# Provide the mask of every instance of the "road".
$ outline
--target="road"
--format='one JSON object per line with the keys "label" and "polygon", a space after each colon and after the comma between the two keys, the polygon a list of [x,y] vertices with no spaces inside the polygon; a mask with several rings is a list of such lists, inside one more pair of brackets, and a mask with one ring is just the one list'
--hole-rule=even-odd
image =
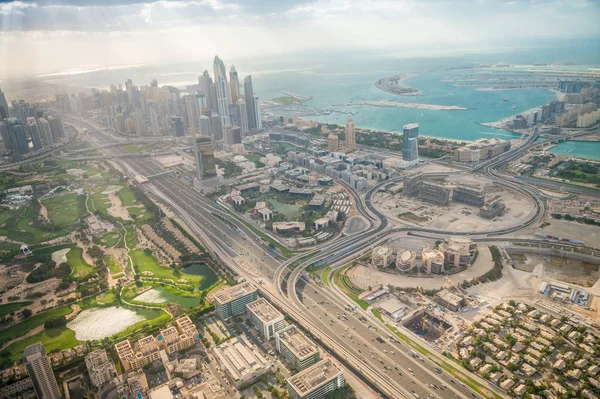
{"label": "road", "polygon": [[[411,349],[404,344],[391,342],[379,343],[375,340],[380,334],[370,329],[355,316],[349,315],[347,320],[337,314],[343,314],[348,299],[341,298],[327,287],[309,283],[301,279],[303,270],[311,264],[339,261],[369,248],[374,242],[399,231],[409,231],[446,235],[465,235],[471,232],[442,232],[426,229],[388,229],[387,219],[372,205],[372,197],[386,182],[367,191],[364,202],[353,190],[349,190],[355,201],[358,209],[369,221],[370,229],[366,232],[342,238],[287,260],[277,253],[271,254],[267,245],[247,227],[218,207],[211,201],[200,195],[187,183],[175,177],[166,175],[154,178],[148,183],[142,186],[150,196],[160,199],[171,207],[202,240],[210,251],[236,272],[255,282],[263,294],[328,347],[385,395],[391,397],[408,397],[412,396],[441,398],[452,397],[479,397],[467,387],[451,383],[448,375],[434,373],[435,366],[428,361],[415,359],[410,354]],[[538,205],[538,212],[524,223],[499,230],[478,233],[478,237],[506,234],[538,222],[544,213],[543,203],[534,189],[520,186],[497,175],[496,169],[502,162],[488,165],[484,172],[498,181],[531,197]],[[116,160],[131,177],[138,174],[147,176],[163,172],[162,168],[151,159],[141,158]],[[102,150],[118,156],[124,150],[106,145],[115,140],[108,132],[96,132],[91,140],[97,145],[103,145]],[[87,122],[78,119],[69,122],[93,131],[97,129]],[[349,332],[353,336],[352,340],[340,336]],[[448,388],[439,389],[445,384]]]}

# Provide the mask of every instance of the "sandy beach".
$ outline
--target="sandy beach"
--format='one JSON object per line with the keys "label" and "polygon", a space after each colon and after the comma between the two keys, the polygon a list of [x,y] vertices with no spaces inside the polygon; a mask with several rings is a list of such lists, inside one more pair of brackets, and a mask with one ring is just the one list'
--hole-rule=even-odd
{"label": "sandy beach", "polygon": [[343,104],[339,104],[344,106],[361,105],[365,105],[381,107],[394,107],[409,108],[431,110],[454,111],[465,111],[469,109],[467,108],[456,106],[449,106],[428,104],[416,103],[394,102],[396,101],[379,100],[381,101],[354,101],[349,103]]}

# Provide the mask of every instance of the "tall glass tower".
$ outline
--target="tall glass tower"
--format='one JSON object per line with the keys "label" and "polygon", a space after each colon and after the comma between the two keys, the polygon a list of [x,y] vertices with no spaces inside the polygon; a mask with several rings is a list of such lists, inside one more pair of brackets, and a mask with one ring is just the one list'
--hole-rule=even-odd
{"label": "tall glass tower", "polygon": [[402,152],[404,161],[413,161],[418,160],[418,132],[419,124],[414,122],[408,124],[404,126],[403,131],[403,143]]}

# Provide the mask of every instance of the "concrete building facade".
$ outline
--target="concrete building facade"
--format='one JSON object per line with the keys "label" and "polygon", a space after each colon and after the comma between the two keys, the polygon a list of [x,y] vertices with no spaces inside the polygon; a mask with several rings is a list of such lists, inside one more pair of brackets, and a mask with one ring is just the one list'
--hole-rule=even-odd
{"label": "concrete building facade", "polygon": [[320,354],[316,345],[311,341],[295,325],[291,325],[275,333],[277,351],[294,367],[296,371],[301,371],[317,363],[320,359]]}
{"label": "concrete building facade", "polygon": [[257,300],[258,298],[256,289],[250,283],[246,282],[229,288],[227,288],[216,293],[214,297],[215,308],[218,315],[222,320],[226,320],[234,316],[245,313],[247,309],[246,305]]}
{"label": "concrete building facade", "polygon": [[48,358],[46,354],[46,349],[41,343],[37,343],[27,347],[24,352],[24,362],[34,389],[38,398],[43,399],[60,399],[62,396]]}
{"label": "concrete building facade", "polygon": [[296,374],[288,379],[288,388],[291,399],[319,399],[323,398],[329,393],[344,386],[344,376],[342,371],[329,359],[324,359],[310,367]]}
{"label": "concrete building facade", "polygon": [[268,340],[274,337],[276,333],[285,327],[284,315],[276,309],[264,298],[259,298],[259,299],[248,304],[247,307],[250,318],[255,328],[262,333],[264,337]]}

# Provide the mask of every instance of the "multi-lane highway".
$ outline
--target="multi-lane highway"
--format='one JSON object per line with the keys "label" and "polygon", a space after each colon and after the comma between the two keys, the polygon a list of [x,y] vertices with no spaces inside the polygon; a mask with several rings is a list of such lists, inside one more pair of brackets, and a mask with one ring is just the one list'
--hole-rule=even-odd
{"label": "multi-lane highway", "polygon": [[[355,201],[357,208],[369,221],[370,227],[366,232],[342,238],[287,260],[277,253],[271,254],[267,245],[242,223],[211,201],[200,195],[186,182],[172,176],[155,177],[144,186],[149,195],[161,200],[177,213],[204,242],[213,253],[238,273],[257,283],[262,292],[348,364],[388,397],[469,397],[477,395],[445,373],[439,374],[434,370],[436,366],[427,360],[413,357],[405,344],[391,341],[386,332],[369,329],[371,315],[364,314],[366,323],[360,321],[354,313],[343,316],[348,300],[324,286],[301,280],[303,270],[311,264],[343,260],[370,247],[374,243],[390,234],[408,230],[446,235],[464,235],[472,232],[445,232],[415,228],[389,229],[386,218],[372,204],[372,196],[382,187],[376,186],[366,194],[364,203],[355,191],[349,190]],[[499,163],[488,166],[486,172],[492,177],[532,198],[537,204],[537,212],[525,223],[500,230],[476,233],[480,236],[505,234],[521,229],[523,225],[537,223],[543,215],[543,203],[533,191],[517,187],[514,182],[507,182],[494,173]],[[129,175],[154,175],[164,171],[152,159],[135,158],[116,160]],[[116,155],[122,154],[122,148],[106,145],[115,140],[109,132],[96,131],[91,139],[102,151]],[[86,121],[76,119],[69,122],[93,131],[99,129]],[[376,340],[381,335],[386,342],[381,343]]]}

